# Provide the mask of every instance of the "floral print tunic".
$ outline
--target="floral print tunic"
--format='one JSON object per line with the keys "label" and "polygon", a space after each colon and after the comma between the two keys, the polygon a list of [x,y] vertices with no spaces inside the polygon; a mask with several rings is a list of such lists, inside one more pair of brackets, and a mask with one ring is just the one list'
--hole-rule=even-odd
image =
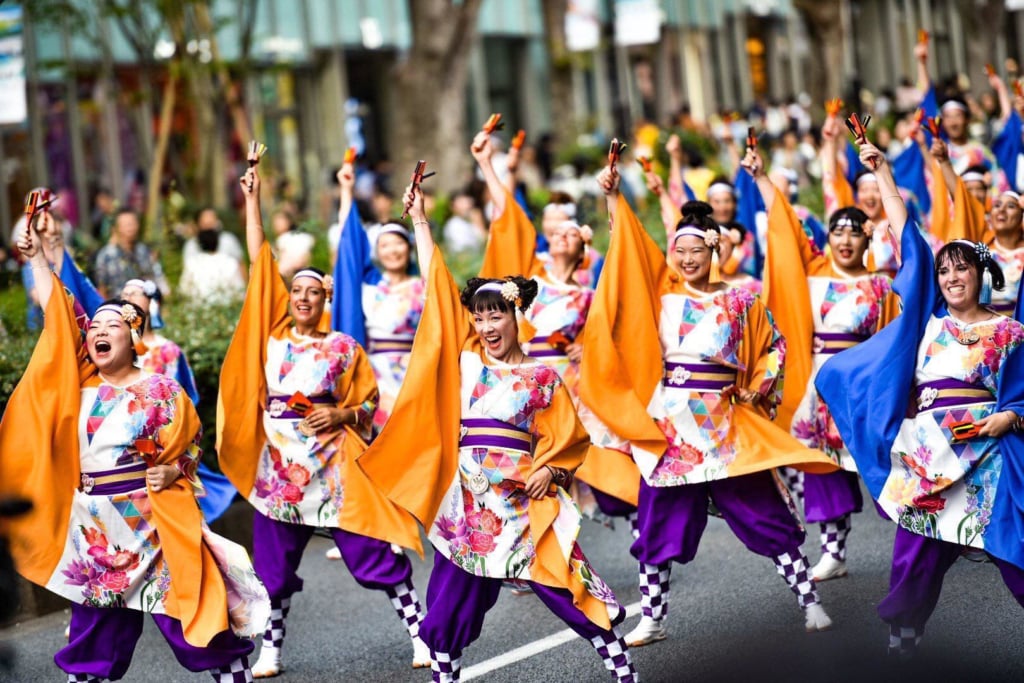
{"label": "floral print tunic", "polygon": [[[154,613],[165,613],[171,576],[162,551],[159,531],[155,526],[148,489],[143,481],[138,489],[108,496],[79,489],[73,495],[69,532],[61,561],[46,587],[73,602],[94,607],[132,609]],[[170,440],[181,439],[182,412],[195,410],[177,381],[160,375],[145,373],[142,378],[125,388],[106,383],[82,388],[78,430],[82,480],[89,473],[112,473],[134,467],[144,476],[144,469]],[[232,628],[238,635],[251,636],[262,631],[270,613],[263,585],[255,574],[245,549],[211,532],[203,522],[201,535],[218,562],[228,594],[228,606]],[[200,454],[198,429],[176,466],[197,491],[202,488],[195,474]]]}
{"label": "floral print tunic", "polygon": [[[728,468],[737,455],[737,446],[732,429],[733,406],[721,392],[686,389],[685,378],[677,387],[658,383],[647,409],[666,436],[668,447],[661,459],[635,447],[633,453],[642,474],[649,485],[657,488],[709,481],[729,477]],[[717,292],[701,294],[684,287],[682,291],[662,294],[659,333],[664,361],[668,363],[713,364],[743,371],[737,354],[752,310],[756,306],[762,315],[768,314],[752,293],[739,287]],[[784,342],[776,331],[767,355],[764,374],[759,391],[772,406],[778,402],[779,385],[784,355]]]}
{"label": "floral print tunic", "polygon": [[[531,581],[531,567],[536,559],[530,527],[529,498],[523,490],[533,461],[533,454],[520,450],[496,447],[468,446],[459,449],[459,469],[428,532],[429,537],[436,550],[466,571],[478,576]],[[480,354],[466,350],[460,355],[462,418],[485,418],[506,423],[533,435],[534,449],[550,429],[564,429],[565,421],[574,419],[571,400],[558,374],[545,364],[534,362],[514,366],[487,359],[486,364]],[[581,574],[589,592],[616,610],[618,605],[610,588],[594,573],[576,543],[580,522],[580,513],[565,490],[559,487],[552,494],[558,502],[559,510],[553,530],[573,572]],[[492,484],[481,494],[471,492],[468,481],[481,471]]]}
{"label": "floral print tunic", "polygon": [[378,433],[386,422],[405,376],[409,360],[409,351],[378,351],[374,347],[376,341],[402,340],[411,344],[423,312],[425,284],[420,277],[411,278],[400,283],[390,284],[385,275],[377,284],[363,284],[362,305],[366,320],[366,330],[369,347],[369,357],[378,385],[380,396],[373,418],[374,433]]}
{"label": "floral print tunic", "polygon": [[[839,333],[856,335],[866,338],[875,332],[882,317],[884,302],[891,292],[891,280],[885,275],[866,275],[857,278],[808,277],[808,282],[815,333]],[[822,353],[823,342],[820,337],[815,337],[812,369],[803,398],[794,414],[790,432],[805,446],[822,450],[848,471],[856,471],[854,460],[844,445],[827,406],[821,401],[813,383],[818,370],[832,355]]]}
{"label": "floral print tunic", "polygon": [[[281,415],[272,398],[262,417],[267,440],[260,454],[256,480],[249,499],[259,512],[278,521],[324,527],[337,527],[344,498],[344,458],[341,446],[348,433],[343,429],[307,436],[300,431],[301,419]],[[269,337],[265,370],[268,395],[289,398],[299,391],[309,399],[331,397],[330,405],[355,408],[360,431],[367,436],[371,418],[376,406],[377,392],[365,353],[350,336],[332,331],[322,338],[301,336],[291,327],[283,338]]]}
{"label": "floral print tunic", "polygon": [[968,421],[974,422],[993,413],[1003,365],[1010,353],[1024,342],[1024,327],[1015,320],[1003,317],[971,324],[960,324],[952,318],[931,316],[918,349],[915,376],[918,385],[945,379],[957,380],[991,392],[992,401],[932,408],[932,400],[922,392],[920,399],[911,401],[911,408],[917,408],[917,414],[904,420],[891,451],[891,469],[878,502],[888,516],[908,530],[920,535],[978,548],[985,548],[985,536],[1003,465],[1003,458],[997,438],[981,437],[952,442],[951,424]]}

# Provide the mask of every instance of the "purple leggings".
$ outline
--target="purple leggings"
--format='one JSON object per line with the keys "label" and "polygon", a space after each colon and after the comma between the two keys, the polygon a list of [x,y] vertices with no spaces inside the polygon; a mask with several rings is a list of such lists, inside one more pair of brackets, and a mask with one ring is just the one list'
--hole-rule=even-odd
{"label": "purple leggings", "polygon": [[[420,625],[419,637],[435,652],[441,652],[459,656],[465,648],[479,637],[486,612],[496,603],[503,583],[501,579],[472,575],[460,568],[435,549],[434,564],[427,590],[427,614]],[[567,589],[550,587],[536,582],[529,582],[533,591],[542,602],[580,636],[588,640],[600,635],[611,635],[611,630],[607,631],[592,623],[582,611],[574,605],[572,595]],[[621,621],[625,613],[622,609],[614,623]]]}
{"label": "purple leggings", "polygon": [[[69,674],[87,674],[100,679],[120,680],[127,672],[138,640],[142,633],[144,613],[138,610],[123,608],[100,608],[72,603],[69,643],[55,655],[54,660],[58,667]],[[249,654],[255,648],[251,641],[241,639],[229,631],[221,632],[205,647],[198,647],[185,642],[180,621],[163,614],[152,614],[153,619],[181,665],[194,673],[227,666],[236,660]]]}
{"label": "purple leggings", "polygon": [[638,512],[639,537],[631,547],[631,554],[641,562],[648,564],[663,564],[671,561],[686,563],[693,560],[707,522],[709,496],[739,540],[754,553],[773,558],[784,553],[798,552],[805,535],[781,496],[770,473],[765,471],[707,482],[667,487],[652,487],[641,479]]}
{"label": "purple leggings", "polygon": [[632,513],[636,513],[637,507],[610,494],[605,493],[591,486],[590,487],[598,507],[602,513],[610,517],[625,517]]}
{"label": "purple leggings", "polygon": [[[296,572],[301,560],[303,552],[315,529],[311,526],[281,522],[255,512],[253,534],[254,540],[253,561],[254,569],[264,584],[272,601],[278,602],[302,590],[303,581]],[[382,590],[404,583],[412,576],[412,564],[405,555],[395,553],[387,542],[335,528],[330,530],[334,541],[341,552],[343,560],[356,581],[365,588]]]}
{"label": "purple leggings", "polygon": [[807,522],[828,522],[840,519],[854,512],[861,512],[863,505],[863,499],[859,483],[859,476],[855,473],[841,470],[827,474],[804,474],[804,513]]}
{"label": "purple leggings", "polygon": [[[878,613],[883,621],[898,627],[912,627],[921,632],[937,605],[945,574],[962,553],[964,546],[916,534],[898,526],[894,541],[889,593],[878,606]],[[1024,569],[990,555],[993,562],[998,568],[1005,584],[1019,604],[1024,605]]]}

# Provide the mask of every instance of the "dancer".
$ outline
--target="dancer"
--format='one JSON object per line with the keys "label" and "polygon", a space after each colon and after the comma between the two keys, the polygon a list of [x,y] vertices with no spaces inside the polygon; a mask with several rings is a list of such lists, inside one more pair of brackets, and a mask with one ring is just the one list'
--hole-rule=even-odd
{"label": "dancer", "polygon": [[669,241],[669,261],[645,232],[626,201],[618,193],[618,174],[610,166],[598,175],[614,224],[604,279],[598,289],[585,332],[583,374],[594,373],[601,383],[584,382],[582,396],[611,430],[629,441],[643,477],[639,497],[639,537],[630,551],[640,561],[641,620],[625,640],[637,646],[664,639],[671,563],[692,561],[707,521],[709,497],[748,549],[771,558],[804,609],[807,631],[827,629],[832,624],[821,605],[801,547],[804,535],[773,482],[771,469],[789,464],[820,472],[835,471],[835,465],[820,452],[809,450],[768,420],[779,399],[784,345],[761,301],[745,290],[726,286],[710,276],[721,235],[707,203],[691,201],[682,207],[683,218]]}
{"label": "dancer", "polygon": [[91,321],[64,291],[40,249],[40,236],[34,224],[21,238],[18,245],[36,270],[38,299],[46,312],[44,330],[29,366],[8,404],[0,430],[0,477],[4,494],[28,498],[35,504],[31,513],[9,525],[18,570],[28,579],[72,601],[69,642],[54,658],[70,681],[118,680],[126,673],[143,627],[143,614],[149,612],[180,663],[191,671],[209,670],[215,681],[241,683],[251,680],[247,657],[253,646],[247,640],[265,628],[269,614],[268,597],[243,548],[209,531],[195,499],[200,419],[178,382],[135,366],[144,312],[121,298],[100,304]]}
{"label": "dancer", "polygon": [[337,173],[341,196],[338,220],[341,227],[337,248],[338,255],[334,270],[336,294],[332,303],[331,321],[334,329],[347,334],[366,347],[378,386],[379,398],[373,418],[373,433],[379,433],[389,415],[405,375],[413,340],[423,308],[424,282],[416,273],[412,257],[412,238],[405,226],[396,221],[385,222],[376,233],[375,253],[381,268],[374,265],[368,240],[353,199],[355,176],[353,163],[346,163]]}
{"label": "dancer", "polygon": [[[218,452],[222,471],[254,506],[254,564],[269,593],[272,607],[271,624],[253,672],[255,677],[270,677],[282,672],[282,648],[291,598],[304,584],[296,572],[304,550],[316,527],[328,528],[355,580],[364,587],[386,591],[414,644],[414,667],[429,666],[429,654],[417,636],[422,613],[411,580],[411,564],[406,556],[393,552],[390,543],[417,549],[421,546],[413,518],[389,503],[353,465],[355,457],[364,450],[378,396],[374,375],[363,349],[347,334],[317,332],[331,288],[329,277],[309,267],[295,273],[289,289],[284,286],[265,238],[259,204],[260,179],[254,167],[239,181],[246,200],[247,246],[253,266],[243,310],[222,369],[218,413]],[[378,517],[390,523],[391,537],[381,539],[366,534]]]}
{"label": "dancer", "polygon": [[488,133],[481,131],[474,139],[471,150],[489,187],[495,210],[480,276],[493,279],[508,274],[523,275],[537,284],[537,299],[521,315],[521,340],[527,354],[546,363],[558,373],[569,392],[580,419],[590,436],[593,446],[577,475],[589,491],[576,484],[576,500],[590,517],[595,517],[594,506],[606,517],[626,517],[634,525],[640,474],[628,454],[628,444],[614,436],[579,398],[579,365],[583,354],[582,333],[594,292],[577,281],[592,233],[589,227],[568,219],[547,228],[548,252],[543,260],[535,253],[536,233],[524,212],[500,183],[491,161],[493,152]]}
{"label": "dancer", "polygon": [[986,307],[987,289],[1001,289],[1003,277],[984,244],[952,241],[933,258],[919,231],[906,224],[906,213],[885,157],[873,145],[863,144],[859,159],[876,173],[894,230],[901,236],[902,267],[893,286],[903,302],[903,313],[873,338],[827,361],[820,371],[815,384],[828,405],[870,491],[885,514],[898,524],[895,536],[889,594],[878,606],[879,616],[890,625],[889,653],[906,658],[914,653],[938,600],[945,572],[968,547],[988,552],[1017,601],[1024,606],[1024,545],[1021,500],[1024,483],[1019,466],[1024,449],[1019,430],[1024,408],[1024,385],[1018,348],[1024,340],[1024,327],[1016,320],[1000,316]]}
{"label": "dancer", "polygon": [[[546,365],[527,356],[519,344],[515,312],[528,309],[537,294],[537,284],[522,277],[471,280],[460,295],[431,236],[418,186],[409,186],[404,198],[415,227],[419,261],[427,274],[427,301],[404,387],[387,426],[358,462],[372,480],[424,524],[435,551],[421,636],[431,649],[434,681],[458,681],[463,651],[479,636],[486,612],[495,604],[505,579],[526,583],[548,607],[577,633],[591,642],[617,681],[637,681],[629,653],[614,626],[624,615],[609,587],[594,573],[576,541],[581,517],[565,490],[587,449],[588,438],[574,411],[570,397],[558,375]],[[410,443],[424,444],[414,459],[407,456]]]}
{"label": "dancer", "polygon": [[820,524],[822,556],[811,572],[816,582],[846,576],[846,542],[851,529],[852,513],[861,511],[863,502],[854,461],[840,439],[826,405],[821,402],[811,382],[825,359],[868,338],[898,312],[888,276],[870,273],[864,265],[871,238],[872,226],[863,212],[853,207],[841,209],[831,215],[828,234],[829,257],[824,255],[807,236],[788,201],[767,176],[759,152],[749,149],[742,164],[755,180],[768,212],[769,247],[766,271],[767,291],[765,301],[786,341],[786,378],[776,423],[791,432],[804,446],[821,450],[843,468],[830,474],[807,474],[787,468],[786,479],[798,478],[795,488],[803,502],[805,521]]}

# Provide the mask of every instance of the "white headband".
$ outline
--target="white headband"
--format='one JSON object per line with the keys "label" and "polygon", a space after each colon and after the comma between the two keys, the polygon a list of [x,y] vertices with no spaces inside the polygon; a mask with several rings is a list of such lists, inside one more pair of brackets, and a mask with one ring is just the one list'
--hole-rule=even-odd
{"label": "white headband", "polygon": [[565,213],[570,218],[575,218],[577,212],[576,205],[569,202],[559,204],[557,203],[550,203],[545,206],[543,210],[543,214],[546,215],[553,212],[558,211]]}
{"label": "white headband", "polygon": [[501,292],[504,282],[488,282],[481,286],[476,290],[476,293],[487,291]]}
{"label": "white headband", "polygon": [[971,182],[980,182],[984,183],[985,179],[984,174],[976,171],[969,171],[961,174],[961,179],[964,183]]}
{"label": "white headband", "polygon": [[144,280],[133,278],[124,283],[122,290],[129,287],[136,287],[142,290],[145,295],[149,298],[153,298],[156,293],[157,287],[155,283],[151,280]]}
{"label": "white headband", "polygon": [[1013,190],[1004,190],[1000,195],[1007,195],[1013,198],[1019,203],[1021,199],[1021,195]]}
{"label": "white headband", "polygon": [[[685,225],[678,229],[673,237],[673,244],[680,238],[684,236],[693,236],[704,240],[707,236],[708,231],[701,227],[694,225]],[[723,229],[719,226],[719,232]]]}
{"label": "white headband", "polygon": [[958,101],[954,100],[947,100],[941,107],[940,111],[952,110],[956,110],[964,112],[969,111],[966,105]]}
{"label": "white headband", "polygon": [[877,178],[875,174],[871,173],[865,173],[858,177],[856,181],[856,185],[859,186],[863,182],[875,182],[877,185]]}
{"label": "white headband", "polygon": [[295,273],[292,279],[292,282],[301,277],[308,277],[313,278],[317,280],[322,284],[324,283],[324,276],[317,272],[311,269],[302,269]]}
{"label": "white headband", "polygon": [[411,243],[411,239],[407,229],[403,226],[393,223],[389,223],[380,228],[376,237],[377,242],[383,234],[391,233],[400,235],[402,238]]}
{"label": "white headband", "polygon": [[714,183],[707,189],[706,196],[709,198],[717,194],[728,194],[731,196],[735,196],[735,190],[730,184],[718,182],[719,183]]}

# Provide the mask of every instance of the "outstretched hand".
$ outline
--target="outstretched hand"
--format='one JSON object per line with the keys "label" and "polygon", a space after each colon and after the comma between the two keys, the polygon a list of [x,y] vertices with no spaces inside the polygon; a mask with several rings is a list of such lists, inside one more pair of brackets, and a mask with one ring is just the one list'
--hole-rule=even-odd
{"label": "outstretched hand", "polygon": [[239,181],[242,192],[246,199],[258,198],[260,194],[261,181],[258,173],[256,167],[249,167]]}
{"label": "outstretched hand", "polygon": [[754,148],[747,148],[745,156],[741,162],[741,166],[754,178],[757,179],[764,175],[764,163],[758,151]]}
{"label": "outstretched hand", "polygon": [[885,155],[873,144],[869,142],[864,142],[859,149],[859,159],[864,166],[871,171],[876,171],[883,167],[887,162]]}
{"label": "outstretched hand", "polygon": [[493,146],[490,139],[490,134],[485,131],[479,131],[475,136],[471,145],[471,153],[478,163],[489,161],[493,155]]}
{"label": "outstretched hand", "polygon": [[934,136],[932,142],[930,149],[930,153],[933,158],[940,163],[943,163],[949,160],[948,149],[944,141],[939,136]]}
{"label": "outstretched hand", "polygon": [[620,178],[617,168],[610,166],[606,166],[597,176],[597,182],[606,198],[617,194],[619,190]]}
{"label": "outstretched hand", "polygon": [[426,221],[423,193],[419,186],[411,184],[407,186],[403,195],[403,204],[406,211],[413,221],[414,226],[417,222]]}
{"label": "outstretched hand", "polygon": [[336,178],[342,190],[353,190],[355,183],[355,171],[352,163],[344,163],[336,174]]}

